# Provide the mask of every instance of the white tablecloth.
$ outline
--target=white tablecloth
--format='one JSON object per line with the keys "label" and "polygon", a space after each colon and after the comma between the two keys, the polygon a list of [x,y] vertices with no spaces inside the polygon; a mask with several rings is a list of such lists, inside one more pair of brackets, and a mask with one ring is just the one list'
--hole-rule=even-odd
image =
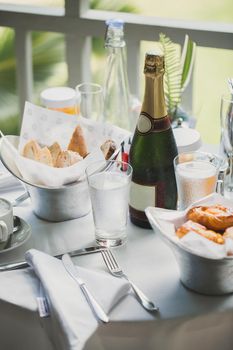
{"label": "white tablecloth", "polygon": [[[86,345],[85,349],[91,350],[110,349],[157,349],[161,350],[172,349],[182,350],[191,349],[217,349],[222,348],[231,350],[233,346],[233,311],[233,295],[210,297],[198,294],[188,290],[180,283],[178,267],[171,251],[156,235],[152,230],[140,229],[129,222],[127,227],[128,237],[128,243],[114,250],[115,254],[126,273],[160,308],[160,313],[150,314],[144,310],[134,297],[129,296],[110,313],[111,324],[101,326]],[[8,253],[0,253],[0,263],[22,260],[25,250],[35,248],[51,254],[61,253],[94,244],[94,229],[91,213],[80,219],[57,223],[50,223],[37,218],[32,211],[29,198],[20,206],[14,208],[14,214],[20,216],[32,226],[32,237],[26,245]],[[0,349],[6,350],[19,349],[38,349],[49,350],[53,349],[37,313],[28,311],[1,301],[0,306]],[[75,258],[75,262],[80,265],[99,270],[107,270],[99,253]],[[16,191],[0,195],[12,200],[22,192],[22,188]]]}

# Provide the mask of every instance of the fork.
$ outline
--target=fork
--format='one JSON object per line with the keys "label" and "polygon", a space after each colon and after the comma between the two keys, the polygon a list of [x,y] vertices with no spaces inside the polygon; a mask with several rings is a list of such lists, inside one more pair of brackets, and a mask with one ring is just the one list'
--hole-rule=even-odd
{"label": "fork", "polygon": [[111,274],[117,277],[123,277],[128,280],[134,292],[137,299],[141,304],[147,311],[157,311],[160,309],[156,306],[155,306],[153,302],[149,300],[139,288],[132,282],[129,279],[122,270],[112,253],[109,249],[104,249],[106,250],[101,251],[102,256],[105,263]]}

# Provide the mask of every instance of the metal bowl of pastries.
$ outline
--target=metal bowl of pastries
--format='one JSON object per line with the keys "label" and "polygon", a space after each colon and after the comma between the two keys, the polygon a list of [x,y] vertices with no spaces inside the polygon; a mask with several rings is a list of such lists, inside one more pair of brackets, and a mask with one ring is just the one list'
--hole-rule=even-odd
{"label": "metal bowl of pastries", "polygon": [[[79,218],[88,214],[91,209],[91,205],[87,182],[85,178],[82,180],[58,187],[49,187],[40,185],[36,185],[25,180],[22,176],[17,167],[10,151],[8,142],[1,142],[0,153],[0,158],[3,164],[11,174],[18,178],[23,183],[29,194],[34,212],[40,218],[48,221],[57,222]],[[9,135],[5,137],[15,149],[18,149],[19,140],[18,136]],[[103,152],[106,158],[112,155],[115,148],[111,150],[112,145],[107,142],[104,146]],[[58,162],[67,162],[67,156],[63,153]],[[76,159],[71,152],[71,156],[68,160],[72,162]],[[43,160],[47,158],[47,155],[45,152],[42,156]]]}
{"label": "metal bowl of pastries", "polygon": [[[175,220],[169,220],[169,222],[163,219],[159,220],[159,214],[154,214],[155,208],[150,207],[146,209],[146,213],[153,229],[172,250],[178,265],[180,274],[180,279],[183,285],[196,292],[207,295],[223,295],[233,292],[233,203],[224,198],[224,205],[220,204],[202,205],[193,207],[185,213],[185,219],[177,216]],[[169,234],[164,234],[165,230],[168,232],[170,227],[175,225],[175,233],[178,240],[191,231],[195,234],[199,235],[219,246],[225,247],[226,242],[231,244],[227,247],[228,251],[225,256],[215,258],[213,257],[205,257],[197,252],[195,252],[187,246],[177,244],[176,240],[172,238]],[[216,194],[216,198],[221,200],[221,196]],[[227,200],[229,205],[225,206]]]}

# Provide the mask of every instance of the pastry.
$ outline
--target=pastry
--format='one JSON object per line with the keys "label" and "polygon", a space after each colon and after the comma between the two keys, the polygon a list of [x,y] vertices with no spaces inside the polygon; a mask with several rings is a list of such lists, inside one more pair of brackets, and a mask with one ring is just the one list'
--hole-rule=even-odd
{"label": "pastry", "polygon": [[215,231],[209,230],[204,226],[196,222],[194,222],[191,220],[190,220],[186,222],[181,226],[177,229],[176,234],[179,238],[181,238],[185,235],[190,232],[193,232],[198,234],[216,243],[220,244],[224,244],[225,240],[223,236]]}
{"label": "pastry", "polygon": [[59,154],[62,150],[60,146],[57,142],[55,142],[50,146],[48,148],[51,154],[53,162],[54,167],[55,166],[57,158]]}
{"label": "pastry", "polygon": [[83,158],[76,152],[75,152],[68,150],[64,150],[66,151],[61,151],[58,156],[56,160],[55,166],[59,168],[62,168],[70,166],[82,160]]}
{"label": "pastry", "polygon": [[232,210],[221,205],[215,205],[211,206],[202,206],[194,207],[189,210],[187,214],[187,218],[191,220],[199,223],[205,226],[209,229],[217,231],[223,231],[228,228],[228,227],[233,226],[233,212]]}
{"label": "pastry", "polygon": [[87,148],[87,147],[84,136],[83,131],[80,125],[78,125],[75,129],[72,135],[70,142],[68,146],[68,150],[75,151],[73,152],[78,152],[80,156],[84,157],[83,158],[87,156],[88,153]]}
{"label": "pastry", "polygon": [[186,222],[176,230],[176,235],[180,238],[181,238],[189,232],[194,231],[203,230],[207,229],[202,225],[197,223],[190,220]]}
{"label": "pastry", "polygon": [[110,140],[106,140],[101,146],[102,147],[100,147],[103,153],[106,160],[108,160],[113,154],[116,150],[116,145],[114,141],[109,139]]}

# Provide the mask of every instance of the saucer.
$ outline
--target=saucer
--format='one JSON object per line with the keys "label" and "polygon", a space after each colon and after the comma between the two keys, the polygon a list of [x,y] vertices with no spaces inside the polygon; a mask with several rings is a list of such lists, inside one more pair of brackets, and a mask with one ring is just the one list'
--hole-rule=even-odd
{"label": "saucer", "polygon": [[16,217],[19,221],[18,228],[12,235],[13,235],[10,242],[10,246],[7,248],[0,250],[0,253],[10,251],[22,245],[30,238],[31,234],[31,228],[29,224],[21,218],[16,216]]}

